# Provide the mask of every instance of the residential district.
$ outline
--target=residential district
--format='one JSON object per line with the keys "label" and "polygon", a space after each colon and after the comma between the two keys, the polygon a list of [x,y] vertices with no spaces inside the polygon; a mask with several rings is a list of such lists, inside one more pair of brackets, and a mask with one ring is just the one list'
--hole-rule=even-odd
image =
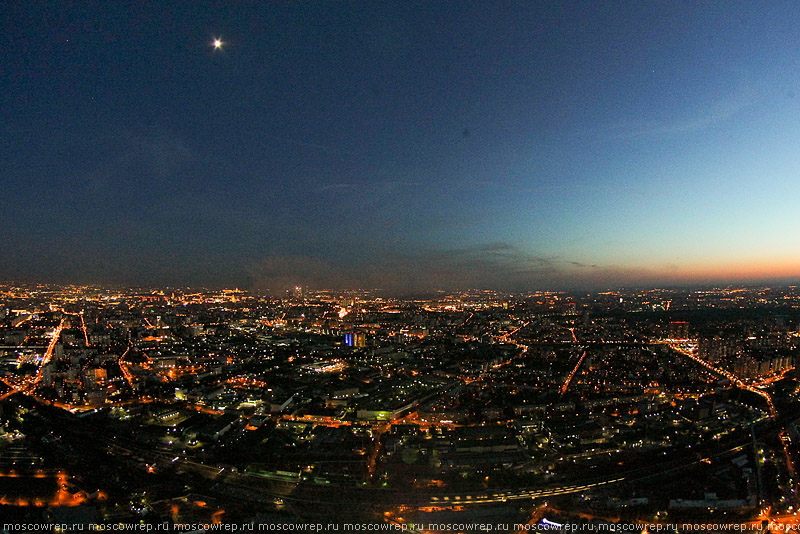
{"label": "residential district", "polygon": [[624,525],[736,524],[754,531],[789,529],[797,518],[800,399],[800,291],[799,287],[623,290],[597,293],[468,291],[399,299],[378,291],[313,291],[298,286],[277,298],[236,290],[152,289],[0,284],[0,515],[5,523],[67,525],[220,525],[385,524],[412,531],[441,531],[456,523],[464,531],[486,529],[485,525],[512,525],[511,530]]}

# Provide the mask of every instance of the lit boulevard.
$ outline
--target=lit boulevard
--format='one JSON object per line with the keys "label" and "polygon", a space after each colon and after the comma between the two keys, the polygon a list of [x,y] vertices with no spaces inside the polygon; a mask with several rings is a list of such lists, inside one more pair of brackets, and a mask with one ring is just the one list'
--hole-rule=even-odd
{"label": "lit boulevard", "polygon": [[575,366],[569,374],[563,385],[560,390],[562,397],[567,391],[571,382],[583,363],[587,355],[587,351],[583,351]]}
{"label": "lit boulevard", "polygon": [[675,343],[670,343],[670,347],[681,354],[690,358],[716,374],[722,376],[727,379],[736,386],[756,394],[760,396],[766,400],[769,407],[770,412],[772,416],[776,416],[776,410],[771,397],[768,393],[754,386],[747,384],[735,376],[731,373],[713,366],[708,362],[696,356],[692,348],[688,347],[685,342],[677,342]]}

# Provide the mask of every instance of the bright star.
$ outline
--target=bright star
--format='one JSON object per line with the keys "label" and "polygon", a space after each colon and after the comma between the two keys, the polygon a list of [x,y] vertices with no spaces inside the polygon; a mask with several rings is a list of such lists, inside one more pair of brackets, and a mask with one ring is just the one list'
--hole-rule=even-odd
{"label": "bright star", "polygon": [[221,48],[223,44],[220,38],[214,38],[213,43],[213,47],[216,49],[221,49]]}

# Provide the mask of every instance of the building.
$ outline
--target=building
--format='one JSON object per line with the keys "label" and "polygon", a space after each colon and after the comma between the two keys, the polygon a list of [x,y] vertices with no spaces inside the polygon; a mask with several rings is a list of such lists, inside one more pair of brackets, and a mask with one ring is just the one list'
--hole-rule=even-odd
{"label": "building", "polygon": [[366,337],[364,333],[355,331],[357,332],[349,332],[345,333],[345,345],[352,347],[366,347]]}

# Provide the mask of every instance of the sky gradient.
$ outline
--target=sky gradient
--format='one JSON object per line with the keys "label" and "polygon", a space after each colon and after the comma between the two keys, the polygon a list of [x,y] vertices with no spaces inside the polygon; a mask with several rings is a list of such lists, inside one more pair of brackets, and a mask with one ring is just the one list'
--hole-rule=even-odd
{"label": "sky gradient", "polygon": [[471,287],[522,290],[779,280],[800,283],[800,8],[794,2],[606,2],[182,2],[165,8],[160,2],[6,2],[4,8],[0,162],[0,280],[170,285],[232,285],[277,290],[297,283],[314,287],[379,287],[406,291]]}

